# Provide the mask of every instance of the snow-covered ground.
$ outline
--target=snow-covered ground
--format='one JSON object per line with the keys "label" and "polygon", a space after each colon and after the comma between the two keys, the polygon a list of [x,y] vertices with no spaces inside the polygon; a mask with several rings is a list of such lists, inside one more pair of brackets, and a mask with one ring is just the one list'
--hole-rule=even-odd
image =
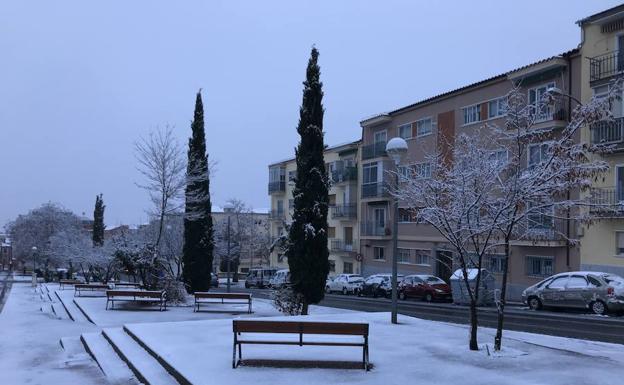
{"label": "snow-covered ground", "polygon": [[[279,316],[268,301],[254,300],[254,314],[238,313],[232,310],[244,310],[245,305],[216,306],[215,312],[193,313],[192,307],[172,307],[167,311],[105,310],[105,298],[73,298],[73,290],[60,291],[59,295],[77,321],[69,319],[55,293],[59,285],[34,289],[28,284],[14,284],[0,319],[0,384],[106,384],[107,379],[92,359],[85,353],[79,340],[80,335],[99,358],[99,365],[116,384],[138,384],[137,380],[109,344],[114,344],[148,376],[167,384],[177,383],[153,356],[157,356],[195,385],[252,383],[257,384],[391,384],[414,383],[449,384],[574,384],[621,383],[624,346],[516,332],[506,332],[503,353],[489,356],[486,349],[471,353],[467,348],[467,326],[400,317],[400,325],[390,325],[388,313],[365,313],[318,307],[311,307],[312,315],[304,318],[311,320],[366,322],[370,323],[370,359],[374,367],[370,372],[351,369],[302,369],[242,366],[236,369],[231,369],[232,349],[232,318],[267,317],[292,320],[296,318]],[[242,359],[332,361],[360,361],[362,352],[360,348],[338,347],[245,345]],[[480,328],[480,343],[492,343],[494,330]],[[76,302],[96,324],[86,321]],[[64,351],[58,342],[62,340],[67,347]],[[270,338],[292,338],[280,334]],[[153,355],[148,354],[143,345],[151,350]],[[314,336],[323,339],[339,337]]]}

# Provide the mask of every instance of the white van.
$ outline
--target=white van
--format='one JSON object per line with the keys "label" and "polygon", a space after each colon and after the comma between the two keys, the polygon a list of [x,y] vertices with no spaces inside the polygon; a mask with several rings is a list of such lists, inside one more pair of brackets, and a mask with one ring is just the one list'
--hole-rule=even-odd
{"label": "white van", "polygon": [[252,287],[263,288],[268,286],[271,278],[274,276],[278,269],[264,268],[255,268],[250,270],[245,281],[245,287],[248,288]]}
{"label": "white van", "polygon": [[284,269],[282,270],[278,270],[274,276],[271,279],[269,284],[271,288],[275,289],[279,289],[289,283],[290,279],[290,273],[288,269]]}

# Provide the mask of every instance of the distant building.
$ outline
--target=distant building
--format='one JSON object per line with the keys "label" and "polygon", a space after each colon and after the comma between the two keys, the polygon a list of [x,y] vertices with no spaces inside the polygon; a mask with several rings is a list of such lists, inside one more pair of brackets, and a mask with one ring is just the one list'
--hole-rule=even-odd
{"label": "distant building", "polygon": [[9,239],[7,235],[0,234],[0,268],[3,270],[10,269],[12,262],[12,247]]}

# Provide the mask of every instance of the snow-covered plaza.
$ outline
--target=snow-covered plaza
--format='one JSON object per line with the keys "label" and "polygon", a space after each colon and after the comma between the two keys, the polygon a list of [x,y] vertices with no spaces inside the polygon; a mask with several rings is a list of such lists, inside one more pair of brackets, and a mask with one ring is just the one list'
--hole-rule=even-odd
{"label": "snow-covered plaza", "polygon": [[[243,347],[243,360],[263,362],[265,366],[244,365],[232,370],[232,318],[288,319],[304,318],[281,316],[267,300],[254,300],[254,314],[245,314],[245,305],[216,305],[207,312],[194,313],[191,306],[172,306],[163,312],[147,310],[105,310],[106,299],[102,297],[73,297],[73,290],[58,290],[58,284],[40,285],[35,289],[26,283],[14,283],[0,317],[0,384],[153,384],[291,384],[378,384],[423,383],[446,384],[580,384],[619,383],[624,356],[621,345],[593,342],[517,332],[506,332],[503,351],[496,355],[491,352],[493,329],[480,329],[481,351],[469,352],[467,345],[468,327],[401,316],[399,325],[392,325],[388,313],[363,313],[314,306],[306,320],[341,322],[364,322],[370,324],[370,371],[325,367],[332,362],[358,362],[361,358],[361,348],[346,347],[286,346],[253,345]],[[324,340],[343,337],[317,336]],[[270,338],[290,338],[295,336],[281,335]]]}

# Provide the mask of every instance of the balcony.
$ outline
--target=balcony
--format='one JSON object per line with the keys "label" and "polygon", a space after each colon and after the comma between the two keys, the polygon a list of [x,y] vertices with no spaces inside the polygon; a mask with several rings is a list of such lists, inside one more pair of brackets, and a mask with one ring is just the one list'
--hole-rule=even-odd
{"label": "balcony", "polygon": [[375,183],[362,184],[362,198],[386,198],[391,197],[388,188],[387,183],[381,182]]}
{"label": "balcony", "polygon": [[286,181],[275,181],[273,182],[269,182],[268,187],[268,192],[269,194],[280,193],[285,192],[286,185]]}
{"label": "balcony", "polygon": [[[566,240],[567,224],[567,220],[560,218],[552,218],[551,216],[541,215],[530,215],[527,219],[518,223],[516,230],[515,243],[519,242],[523,242],[531,244],[539,244],[542,242],[555,242],[559,245]],[[574,226],[570,226],[572,230]]]}
{"label": "balcony", "polygon": [[354,204],[350,204],[346,205],[330,206],[331,214],[331,219],[349,220],[357,218],[357,206]]}
{"label": "balcony", "polygon": [[624,70],[624,51],[613,51],[608,53],[591,58],[589,58],[590,62],[590,82],[606,79],[619,74]]}
{"label": "balcony", "polygon": [[589,201],[590,205],[589,210],[591,214],[601,216],[624,217],[624,193],[613,187],[608,187],[606,188],[591,188]]}
{"label": "balcony", "polygon": [[546,105],[533,105],[534,109],[535,110],[531,112],[535,115],[535,122],[537,123],[549,121],[567,121],[567,111],[566,104],[562,101],[557,101],[553,103]]}
{"label": "balcony", "polygon": [[353,166],[349,166],[338,170],[333,171],[331,174],[332,181],[336,184],[346,183],[348,182],[357,181],[357,177],[358,173],[357,167]]}
{"label": "balcony", "polygon": [[366,222],[361,222],[360,229],[360,236],[391,236],[391,231],[390,227],[381,224],[377,222],[364,221]]}
{"label": "balcony", "polygon": [[364,160],[379,157],[386,156],[386,150],[385,152],[386,142],[384,141],[382,142],[378,142],[370,145],[362,146],[362,159]]}
{"label": "balcony", "polygon": [[330,250],[336,252],[353,252],[356,250],[352,241],[348,243],[341,239],[334,238],[329,240],[330,242]]}
{"label": "balcony", "polygon": [[624,140],[623,132],[624,118],[620,117],[621,118],[616,118],[610,121],[603,121],[592,124],[590,128],[591,134],[591,144],[601,144],[608,145],[622,143]]}
{"label": "balcony", "polygon": [[273,210],[269,212],[269,219],[272,220],[277,221],[281,221],[285,220],[285,211],[281,210]]}

